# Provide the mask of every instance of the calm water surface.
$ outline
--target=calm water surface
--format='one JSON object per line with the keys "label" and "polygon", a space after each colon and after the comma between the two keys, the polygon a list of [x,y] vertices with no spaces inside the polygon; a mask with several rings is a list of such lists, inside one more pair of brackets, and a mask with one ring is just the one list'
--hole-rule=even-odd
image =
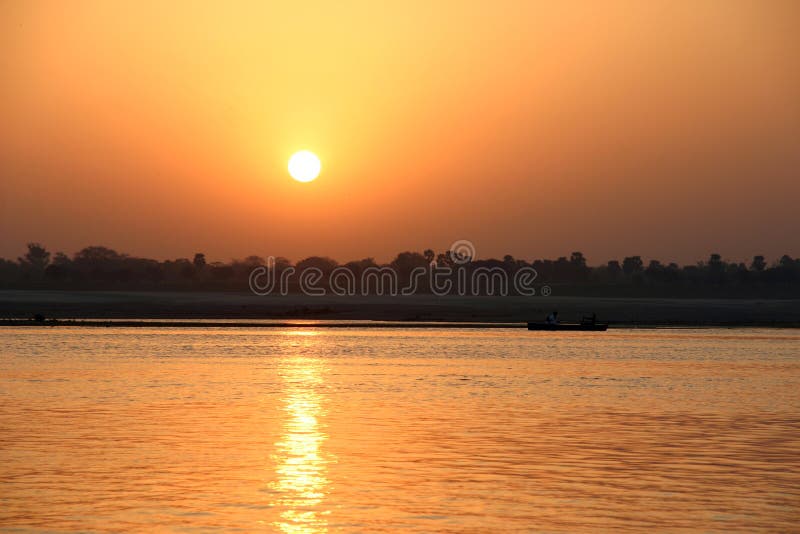
{"label": "calm water surface", "polygon": [[800,332],[785,330],[633,330],[602,333],[539,333],[522,330],[343,330],[48,328],[0,329],[0,527],[36,530],[201,530],[228,529],[296,532],[408,530],[447,531],[703,530],[710,531],[796,530],[800,521]]}

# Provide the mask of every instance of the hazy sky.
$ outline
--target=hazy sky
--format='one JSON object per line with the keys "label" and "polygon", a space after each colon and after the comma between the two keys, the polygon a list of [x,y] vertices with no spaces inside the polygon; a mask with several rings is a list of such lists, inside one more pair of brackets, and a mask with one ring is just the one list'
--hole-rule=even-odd
{"label": "hazy sky", "polygon": [[[730,259],[800,253],[800,1],[698,1],[476,2],[427,0],[418,2],[112,2],[0,1],[0,257],[16,258],[31,239],[67,253],[98,243],[135,255],[162,258],[186,257],[203,250],[214,261],[249,255],[283,255],[295,260],[316,253],[344,260],[372,256],[384,261],[400,250],[445,249],[455,239],[473,240],[480,258],[508,253],[528,259],[584,252],[592,264],[632,254],[690,263],[715,251]],[[308,185],[292,181],[285,168],[290,154],[301,149],[313,150],[322,159],[322,175]]]}

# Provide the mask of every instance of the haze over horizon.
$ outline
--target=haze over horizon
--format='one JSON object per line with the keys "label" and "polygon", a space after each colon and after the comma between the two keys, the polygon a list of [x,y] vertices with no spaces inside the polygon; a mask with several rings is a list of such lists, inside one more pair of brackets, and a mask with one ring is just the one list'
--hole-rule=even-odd
{"label": "haze over horizon", "polygon": [[[72,253],[88,245],[104,245],[133,255],[165,259],[205,252],[211,261],[257,254],[300,258],[321,254],[341,261],[371,256],[384,261],[405,250],[445,250],[455,239],[471,239],[479,257],[553,258],[581,250],[592,265],[632,255],[690,264],[713,252],[741,262],[761,253],[771,262],[782,254],[800,255],[796,204],[800,194],[800,2],[697,2],[558,3],[504,2],[476,5],[416,2],[398,7],[359,2],[282,5],[241,2],[232,7],[202,3],[7,2],[0,5],[0,257],[16,259],[29,241],[42,242],[49,250]],[[319,178],[305,185],[291,180],[286,167],[289,156],[302,148],[315,152],[323,165]]]}

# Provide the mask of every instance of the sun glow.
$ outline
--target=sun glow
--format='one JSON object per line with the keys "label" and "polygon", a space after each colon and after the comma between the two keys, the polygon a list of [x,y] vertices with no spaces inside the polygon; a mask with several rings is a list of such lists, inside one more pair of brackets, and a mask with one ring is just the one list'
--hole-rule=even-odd
{"label": "sun glow", "polygon": [[288,163],[288,170],[290,175],[296,180],[300,182],[309,182],[314,180],[319,175],[321,168],[321,163],[318,157],[313,153],[306,150],[298,152],[291,156]]}

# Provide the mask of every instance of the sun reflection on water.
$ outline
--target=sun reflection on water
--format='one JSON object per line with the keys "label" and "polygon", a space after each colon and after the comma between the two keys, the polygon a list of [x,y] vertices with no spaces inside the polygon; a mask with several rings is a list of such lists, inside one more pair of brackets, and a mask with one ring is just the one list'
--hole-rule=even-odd
{"label": "sun reflection on water", "polygon": [[275,445],[276,453],[275,457],[277,481],[270,485],[276,496],[271,505],[281,509],[280,519],[273,524],[285,533],[314,533],[327,531],[326,511],[322,506],[329,483],[327,476],[327,465],[332,459],[321,449],[328,436],[324,431],[325,409],[323,405],[324,398],[318,391],[323,384],[323,364],[319,359],[311,357],[293,357],[282,362],[279,371],[284,382],[283,408],[285,415],[282,437]]}

